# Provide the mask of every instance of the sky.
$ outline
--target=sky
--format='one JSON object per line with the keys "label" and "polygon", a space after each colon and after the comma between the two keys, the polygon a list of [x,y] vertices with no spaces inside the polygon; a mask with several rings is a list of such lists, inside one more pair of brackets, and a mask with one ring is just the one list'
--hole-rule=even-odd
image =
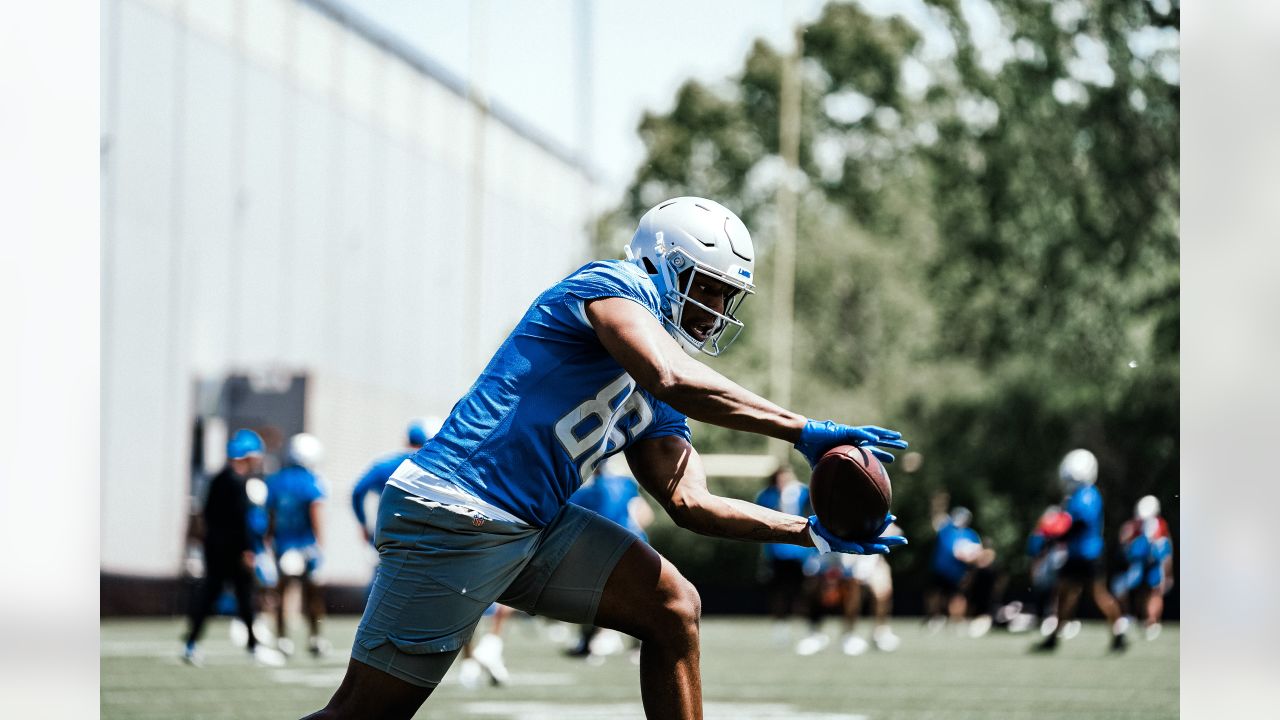
{"label": "sky", "polygon": [[[738,71],[754,39],[762,37],[775,47],[790,48],[793,26],[819,17],[822,0],[538,0],[342,0],[344,4],[386,29],[519,115],[527,123],[571,150],[585,152],[606,196],[617,197],[643,158],[643,147],[635,131],[643,111],[670,111],[678,87],[689,78],[718,83]],[[579,28],[585,7],[589,16],[591,60],[584,74]],[[589,88],[589,123],[584,121],[582,86]]]}

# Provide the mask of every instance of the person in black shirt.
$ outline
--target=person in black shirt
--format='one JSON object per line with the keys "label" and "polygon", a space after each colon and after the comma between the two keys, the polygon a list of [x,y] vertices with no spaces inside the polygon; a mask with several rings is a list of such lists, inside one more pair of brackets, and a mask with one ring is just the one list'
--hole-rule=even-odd
{"label": "person in black shirt", "polygon": [[190,622],[183,659],[191,664],[197,664],[196,643],[200,637],[206,620],[227,582],[233,583],[240,618],[248,629],[248,649],[260,663],[272,665],[283,665],[283,657],[273,650],[259,644],[253,630],[253,607],[252,600],[254,555],[248,523],[249,503],[245,488],[246,480],[260,472],[264,447],[261,437],[251,430],[241,429],[234,434],[227,444],[227,464],[210,482],[203,509],[205,578],[191,607]]}

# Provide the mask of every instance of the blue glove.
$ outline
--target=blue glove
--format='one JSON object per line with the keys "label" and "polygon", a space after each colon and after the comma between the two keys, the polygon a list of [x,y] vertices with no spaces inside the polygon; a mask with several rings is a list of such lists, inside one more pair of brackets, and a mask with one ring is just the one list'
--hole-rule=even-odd
{"label": "blue glove", "polygon": [[841,539],[833,534],[823,526],[816,515],[808,517],[810,534],[817,549],[823,554],[835,552],[864,555],[875,554],[888,554],[891,547],[908,544],[907,539],[903,536],[883,536],[882,534],[897,517],[887,513],[884,520],[874,537],[876,541],[858,542]]}
{"label": "blue glove", "polygon": [[908,445],[899,432],[875,426],[849,426],[830,421],[821,422],[809,419],[801,431],[800,439],[794,446],[807,459],[811,467],[815,466],[824,453],[831,448],[843,445],[870,446],[870,450],[882,463],[890,463],[894,461],[893,455],[878,448],[885,447],[905,449]]}

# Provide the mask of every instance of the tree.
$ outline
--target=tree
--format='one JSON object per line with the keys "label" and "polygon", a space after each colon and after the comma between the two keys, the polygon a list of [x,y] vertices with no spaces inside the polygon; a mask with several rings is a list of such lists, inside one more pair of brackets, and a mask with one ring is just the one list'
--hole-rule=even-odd
{"label": "tree", "polygon": [[[854,3],[831,3],[804,34],[801,166],[807,182],[801,194],[797,273],[796,408],[814,416],[885,422],[903,430],[927,459],[918,476],[895,485],[895,505],[913,536],[928,538],[927,496],[942,489],[976,510],[976,523],[1007,557],[1017,557],[1029,526],[1052,495],[1056,462],[1070,447],[1087,446],[1100,457],[1109,523],[1118,525],[1141,494],[1157,493],[1176,526],[1178,398],[1178,163],[1177,2],[1133,0],[1091,3],[1002,0],[989,3],[930,2],[927,24],[873,15]],[[760,296],[771,291],[768,260],[776,230],[774,199],[782,165],[778,155],[778,87],[784,60],[777,50],[757,41],[738,74],[720,86],[685,83],[670,114],[646,114],[638,128],[648,152],[619,207],[601,219],[601,235],[614,250],[628,237],[636,217],[666,197],[688,194],[711,196],[740,212],[758,245]],[[717,365],[730,376],[767,394],[766,303],[749,301],[742,310],[749,330]],[[763,449],[757,438],[698,426],[699,446],[714,451]]]}

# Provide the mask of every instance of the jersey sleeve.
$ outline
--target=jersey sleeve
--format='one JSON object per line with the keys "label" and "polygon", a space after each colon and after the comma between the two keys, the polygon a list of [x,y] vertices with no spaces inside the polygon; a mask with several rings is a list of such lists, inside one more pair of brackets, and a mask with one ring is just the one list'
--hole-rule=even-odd
{"label": "jersey sleeve", "polygon": [[636,440],[653,439],[670,436],[679,436],[687,441],[691,441],[691,432],[685,415],[675,410],[665,403],[651,398],[651,403],[654,415],[653,421]]}
{"label": "jersey sleeve", "polygon": [[309,495],[308,500],[311,502],[325,500],[329,495],[328,483],[322,476],[312,473],[311,478],[312,481],[309,488]]}
{"label": "jersey sleeve", "polygon": [[628,263],[592,263],[561,282],[561,296],[573,319],[580,329],[592,330],[585,313],[585,304],[592,300],[613,297],[619,297],[631,300],[645,307],[655,318],[661,321],[657,291],[649,280]]}

